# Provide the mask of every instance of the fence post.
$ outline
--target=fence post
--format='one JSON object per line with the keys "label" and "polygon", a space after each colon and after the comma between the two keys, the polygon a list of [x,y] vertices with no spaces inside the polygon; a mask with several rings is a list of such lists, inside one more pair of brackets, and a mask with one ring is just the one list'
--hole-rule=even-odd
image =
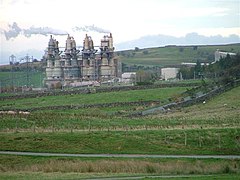
{"label": "fence post", "polygon": [[52,118],[52,132],[54,132],[54,120]]}
{"label": "fence post", "polygon": [[187,136],[186,132],[184,132],[185,138],[185,146],[187,146]]}
{"label": "fence post", "polygon": [[202,142],[200,134],[199,137],[199,147],[202,147]]}
{"label": "fence post", "polygon": [[35,133],[35,120],[33,123],[33,133]]}
{"label": "fence post", "polygon": [[221,137],[219,133],[218,138],[218,146],[220,150],[221,147]]}
{"label": "fence post", "polygon": [[16,118],[15,131],[16,132],[18,132],[18,118]]}
{"label": "fence post", "polygon": [[89,133],[91,130],[91,121],[89,119]]}
{"label": "fence post", "polygon": [[166,145],[168,143],[167,140],[167,135],[165,131],[164,130],[165,140]]}

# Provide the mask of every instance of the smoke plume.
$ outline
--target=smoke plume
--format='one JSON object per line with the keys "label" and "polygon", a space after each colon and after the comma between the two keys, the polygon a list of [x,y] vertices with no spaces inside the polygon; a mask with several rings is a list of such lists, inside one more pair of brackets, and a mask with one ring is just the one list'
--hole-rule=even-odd
{"label": "smoke plume", "polygon": [[32,27],[34,26],[30,27],[29,29],[24,29],[23,32],[26,37],[31,37],[31,35],[38,35],[36,34],[44,35],[46,36],[50,34],[57,35],[65,35],[69,34],[65,31],[55,29],[48,27]]}
{"label": "smoke plume", "polygon": [[101,33],[110,33],[110,31],[105,29],[103,29],[94,25],[89,25],[91,26],[84,26],[80,27],[76,26],[73,28],[73,31],[87,32],[91,31]]}
{"label": "smoke plume", "polygon": [[28,38],[32,36],[30,35],[42,35],[46,36],[51,34],[54,35],[65,35],[69,34],[65,31],[60,30],[51,28],[49,27],[35,27],[33,26],[27,29],[23,29],[18,26],[16,22],[15,21],[12,25],[8,24],[9,30],[3,30],[6,40],[10,40],[12,37],[13,39],[15,38],[19,35],[22,34],[26,37]]}
{"label": "smoke plume", "polygon": [[8,24],[10,25],[8,25],[10,30],[8,31],[4,30],[4,35],[5,33],[6,40],[8,40],[12,38],[16,38],[20,33],[22,30],[17,24],[18,23],[14,22],[13,25]]}

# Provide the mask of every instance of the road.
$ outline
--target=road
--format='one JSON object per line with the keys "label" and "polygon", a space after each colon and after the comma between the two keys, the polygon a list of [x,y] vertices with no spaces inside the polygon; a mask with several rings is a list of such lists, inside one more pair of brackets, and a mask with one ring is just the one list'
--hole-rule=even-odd
{"label": "road", "polygon": [[213,176],[215,175],[143,175],[141,176],[132,176],[118,177],[114,176],[116,177],[98,177],[90,178],[86,178],[86,180],[129,180],[134,179],[132,180],[140,179],[144,179],[148,178],[149,179],[153,179],[158,178],[156,179],[161,179],[165,178],[163,179],[178,178],[186,178],[184,179],[191,178],[202,178],[204,177],[209,179]]}
{"label": "road", "polygon": [[139,154],[78,154],[58,153],[51,153],[31,152],[26,152],[8,151],[0,151],[0,154],[7,155],[12,155],[31,156],[44,156],[49,157],[53,156],[60,157],[81,157],[90,158],[94,157],[109,158],[182,158],[201,159],[240,159],[240,155],[159,155]]}

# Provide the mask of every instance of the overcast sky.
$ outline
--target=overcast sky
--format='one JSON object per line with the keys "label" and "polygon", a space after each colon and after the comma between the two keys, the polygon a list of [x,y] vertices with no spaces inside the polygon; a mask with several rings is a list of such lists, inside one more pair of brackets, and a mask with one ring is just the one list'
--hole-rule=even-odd
{"label": "overcast sky", "polygon": [[[50,37],[41,35],[32,35],[30,38],[23,35],[22,32],[14,38],[7,40],[4,34],[4,29],[6,32],[15,21],[21,29],[28,29],[32,27],[47,27],[72,34],[76,40],[77,44],[81,45],[86,32],[79,32],[73,31],[73,27],[92,26],[113,32],[114,43],[119,43],[125,41],[136,39],[142,36],[148,35],[161,34],[178,36],[182,36],[192,32],[196,32],[202,35],[218,35],[227,36],[231,34],[235,34],[240,35],[240,0],[83,0],[0,0],[0,19],[1,41],[1,51],[20,51],[24,49],[45,48]],[[96,45],[100,42],[100,38],[104,34],[94,33],[91,34]],[[66,37],[55,36],[56,39],[60,41],[60,45],[64,46]]]}

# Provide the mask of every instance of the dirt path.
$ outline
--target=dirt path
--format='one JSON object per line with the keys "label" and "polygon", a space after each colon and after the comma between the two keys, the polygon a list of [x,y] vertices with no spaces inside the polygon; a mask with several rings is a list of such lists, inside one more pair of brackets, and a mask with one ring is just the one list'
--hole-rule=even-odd
{"label": "dirt path", "polygon": [[31,152],[27,152],[9,151],[0,151],[0,154],[8,155],[12,155],[31,156],[42,156],[49,157],[53,156],[62,157],[83,157],[90,158],[94,157],[94,158],[98,157],[105,158],[181,158],[200,159],[240,159],[240,155],[160,155],[140,154],[79,154],[59,153],[51,153]]}

